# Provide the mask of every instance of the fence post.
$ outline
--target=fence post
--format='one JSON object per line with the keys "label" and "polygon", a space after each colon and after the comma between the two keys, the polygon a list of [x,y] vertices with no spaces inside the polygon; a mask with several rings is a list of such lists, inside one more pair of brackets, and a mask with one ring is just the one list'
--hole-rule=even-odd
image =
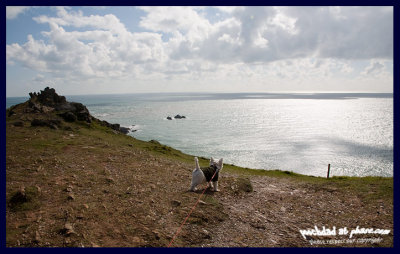
{"label": "fence post", "polygon": [[329,178],[330,174],[330,164],[328,164],[327,178]]}

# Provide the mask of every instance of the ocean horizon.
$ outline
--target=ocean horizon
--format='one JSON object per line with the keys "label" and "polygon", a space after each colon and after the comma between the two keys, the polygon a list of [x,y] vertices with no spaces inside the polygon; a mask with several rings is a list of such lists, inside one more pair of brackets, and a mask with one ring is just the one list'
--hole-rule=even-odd
{"label": "ocean horizon", "polygon": [[[270,170],[275,169],[286,170],[308,175],[325,176],[328,164],[331,164],[331,175],[362,176],[393,176],[393,93],[138,93],[132,94],[89,95],[66,95],[67,100],[84,103],[94,117],[133,129],[128,135],[144,141],[155,140],[188,154],[205,157],[224,158],[225,163],[251,168]],[[25,101],[29,97],[6,97],[6,108]],[[177,114],[187,117],[184,119],[174,119]],[[169,115],[173,120],[166,120]]]}

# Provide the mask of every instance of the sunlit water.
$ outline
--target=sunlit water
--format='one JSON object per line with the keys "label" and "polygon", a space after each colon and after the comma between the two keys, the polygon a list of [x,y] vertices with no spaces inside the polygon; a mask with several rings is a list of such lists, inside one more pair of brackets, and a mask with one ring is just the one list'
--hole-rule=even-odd
{"label": "sunlit water", "polygon": [[[393,100],[392,95],[333,94],[311,95],[288,94],[284,95],[261,94],[135,94],[137,95],[67,96],[68,100],[81,102],[86,105],[91,113],[98,118],[127,127],[134,125],[135,132],[129,134],[136,138],[147,141],[153,139],[189,154],[200,156],[218,158],[223,157],[225,162],[250,168],[287,170],[310,175],[325,176],[328,164],[331,164],[331,175],[368,176],[366,175],[393,176]],[[178,114],[185,115],[186,119],[167,121],[166,116],[174,116]],[[8,98],[6,104],[11,105],[16,98]]]}

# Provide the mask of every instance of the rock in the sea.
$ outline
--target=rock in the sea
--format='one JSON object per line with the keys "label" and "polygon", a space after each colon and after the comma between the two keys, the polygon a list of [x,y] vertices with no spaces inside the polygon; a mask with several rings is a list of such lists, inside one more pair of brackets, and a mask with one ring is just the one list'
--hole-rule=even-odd
{"label": "rock in the sea", "polygon": [[178,119],[183,119],[187,117],[183,116],[182,116],[178,114],[179,115],[177,115],[173,118]]}
{"label": "rock in the sea", "polygon": [[168,120],[172,120],[172,119],[169,115],[167,118]]}

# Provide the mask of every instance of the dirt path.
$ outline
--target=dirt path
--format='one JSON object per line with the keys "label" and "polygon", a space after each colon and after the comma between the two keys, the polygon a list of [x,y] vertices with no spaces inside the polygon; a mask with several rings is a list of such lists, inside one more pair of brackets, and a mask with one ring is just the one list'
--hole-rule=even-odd
{"label": "dirt path", "polygon": [[[269,177],[258,177],[252,176],[251,181],[254,191],[237,197],[230,195],[227,191],[227,186],[222,190],[226,193],[218,193],[220,201],[227,210],[229,218],[216,227],[211,240],[201,245],[207,247],[283,247],[298,246],[310,247],[310,239],[345,239],[349,237],[308,237],[306,241],[301,235],[300,231],[314,226],[331,228],[335,225],[337,229],[343,227],[351,228],[362,227],[387,228],[393,230],[392,225],[383,222],[381,214],[391,214],[393,208],[380,206],[373,210],[365,207],[359,198],[350,194],[344,195],[335,188],[317,189],[311,185],[303,184],[285,179],[280,179]],[[383,242],[390,245],[393,235],[383,237]],[[371,244],[358,244],[354,243],[343,246],[371,246]],[[336,246],[327,244],[321,246]],[[230,176],[234,178],[239,176]]]}

